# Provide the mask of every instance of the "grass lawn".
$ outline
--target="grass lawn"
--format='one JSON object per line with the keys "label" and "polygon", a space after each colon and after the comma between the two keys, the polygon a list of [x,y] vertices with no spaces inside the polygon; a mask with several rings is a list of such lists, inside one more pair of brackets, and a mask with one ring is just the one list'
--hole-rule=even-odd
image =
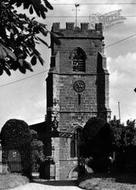
{"label": "grass lawn", "polygon": [[92,175],[85,178],[80,181],[79,186],[80,187],[84,189],[91,190],[136,190],[136,174],[126,173],[118,173],[114,174],[92,174]]}
{"label": "grass lawn", "polygon": [[[91,174],[91,175],[81,179],[78,186],[81,188],[88,190],[136,190],[136,174],[127,173],[123,173],[109,174],[96,173],[98,174]],[[18,174],[1,174],[0,177],[0,190],[6,190],[12,188],[17,187],[24,184],[28,183],[29,181],[27,178]],[[60,182],[56,184],[56,182],[49,182],[46,184],[47,182],[42,182],[40,181],[36,183],[47,185],[62,186],[69,186],[66,182],[66,184],[61,181]]]}
{"label": "grass lawn", "polygon": [[2,190],[16,187],[20,185],[28,183],[30,181],[24,176],[22,176],[18,174],[0,174],[0,190]]}

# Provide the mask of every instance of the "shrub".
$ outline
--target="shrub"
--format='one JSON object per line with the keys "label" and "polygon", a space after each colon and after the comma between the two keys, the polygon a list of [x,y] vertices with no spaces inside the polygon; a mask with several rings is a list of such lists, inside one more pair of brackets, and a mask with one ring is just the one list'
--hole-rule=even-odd
{"label": "shrub", "polygon": [[94,156],[98,156],[108,154],[111,152],[112,152],[112,142],[113,136],[112,131],[109,124],[104,121],[104,120],[100,118],[97,118],[93,117],[95,118],[90,118],[85,125],[83,129],[83,140],[82,145],[84,148],[82,147],[82,150],[84,150],[83,155],[86,157]]}
{"label": "shrub", "polygon": [[1,134],[2,146],[3,153],[2,154],[2,161],[4,164],[9,162],[8,154],[10,150],[17,150],[19,153],[21,157],[21,163],[22,173],[27,176],[30,177],[31,171],[31,145],[30,147],[31,139],[31,135],[29,127],[27,123],[21,120],[13,119],[11,119],[7,121],[2,128]]}
{"label": "shrub", "polygon": [[[81,155],[87,158],[92,157],[93,159],[88,166],[90,166],[92,167],[94,171],[103,171],[108,169],[109,161],[109,157],[112,152],[112,146],[113,136],[111,128],[109,124],[104,120],[100,118],[94,117],[95,118],[90,118],[85,125],[82,132],[83,134],[83,136],[80,148]],[[93,164],[93,168],[92,166]]]}
{"label": "shrub", "polygon": [[31,130],[32,137],[31,146],[32,163],[32,171],[35,172],[39,171],[40,166],[43,161],[44,163],[45,157],[43,151],[43,145],[44,145],[42,141],[40,140],[38,140],[38,136],[36,131],[35,130]]}
{"label": "shrub", "polygon": [[130,172],[136,171],[135,169],[136,167],[136,135],[135,120],[131,121],[129,119],[126,123],[126,127],[123,123],[122,125],[119,120],[116,120],[115,116],[114,118],[110,123],[113,131],[114,137],[113,143],[114,147],[114,151],[116,152],[115,169],[118,170],[125,172],[123,171],[132,171]]}
{"label": "shrub", "polygon": [[10,148],[17,148],[25,144],[29,144],[31,140],[31,136],[29,127],[27,123],[25,121],[21,120],[13,119],[11,119],[7,121],[2,128],[1,133],[1,135],[2,145],[7,147]]}

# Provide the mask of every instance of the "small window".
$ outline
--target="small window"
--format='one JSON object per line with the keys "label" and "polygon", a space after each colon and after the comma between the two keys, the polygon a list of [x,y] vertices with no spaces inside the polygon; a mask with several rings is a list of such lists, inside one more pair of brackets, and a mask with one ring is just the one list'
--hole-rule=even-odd
{"label": "small window", "polygon": [[85,67],[86,55],[82,48],[78,47],[74,49],[71,56],[69,57],[72,59],[73,67],[73,71],[78,72],[85,72]]}
{"label": "small window", "polygon": [[73,157],[77,157],[78,156],[77,153],[77,134],[74,133],[72,138],[71,141],[71,155],[72,159]]}

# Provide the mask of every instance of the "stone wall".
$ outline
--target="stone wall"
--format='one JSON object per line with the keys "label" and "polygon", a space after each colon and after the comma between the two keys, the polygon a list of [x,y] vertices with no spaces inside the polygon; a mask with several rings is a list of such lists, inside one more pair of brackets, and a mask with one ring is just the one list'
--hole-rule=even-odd
{"label": "stone wall", "polygon": [[77,157],[73,158],[70,157],[70,148],[71,138],[59,137],[55,137],[57,138],[52,138],[52,144],[54,145],[53,147],[54,149],[53,158],[55,162],[55,179],[57,180],[62,179],[60,180],[73,179],[77,179],[78,175],[77,170],[74,171],[74,169],[76,169],[78,164],[78,160]]}
{"label": "stone wall", "polygon": [[0,173],[2,173],[2,147],[0,143]]}

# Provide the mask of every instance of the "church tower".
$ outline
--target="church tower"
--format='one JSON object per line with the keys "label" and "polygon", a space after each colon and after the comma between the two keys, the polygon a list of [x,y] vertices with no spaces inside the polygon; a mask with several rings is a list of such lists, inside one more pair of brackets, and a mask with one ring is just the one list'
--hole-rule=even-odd
{"label": "church tower", "polygon": [[83,127],[89,118],[96,116],[103,118],[107,120],[110,115],[109,104],[109,74],[106,67],[106,59],[104,55],[104,48],[102,28],[102,24],[96,24],[93,30],[88,28],[88,23],[81,23],[81,27],[74,27],[74,23],[66,23],[66,27],[64,29],[60,28],[60,23],[54,23],[52,28],[52,32],[61,34],[57,38],[59,39],[59,43],[56,43],[56,39],[51,36],[51,58],[50,69],[46,80],[47,84],[47,119],[54,125],[52,125],[55,131],[56,129],[59,133],[58,137],[52,138],[52,142],[53,154],[55,165],[55,179],[71,179],[74,175],[74,168],[76,168],[77,163],[78,149],[76,146],[77,142],[73,140],[77,128]]}

